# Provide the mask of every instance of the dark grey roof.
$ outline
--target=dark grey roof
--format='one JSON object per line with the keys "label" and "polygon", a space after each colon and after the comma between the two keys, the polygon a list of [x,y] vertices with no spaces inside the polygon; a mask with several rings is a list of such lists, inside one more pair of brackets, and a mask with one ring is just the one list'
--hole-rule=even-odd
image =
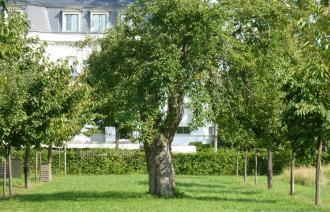
{"label": "dark grey roof", "polygon": [[24,4],[40,6],[47,7],[68,7],[72,6],[79,7],[119,7],[126,6],[130,3],[134,2],[134,0],[19,0],[15,3],[20,4]]}
{"label": "dark grey roof", "polygon": [[108,13],[109,18],[108,22],[111,26],[115,26],[118,15],[118,12],[124,8],[129,4],[136,0],[17,0],[15,4],[11,4],[14,6],[19,7],[26,12],[28,17],[31,22],[31,27],[30,31],[39,32],[62,32],[62,12],[71,9],[78,9],[81,15],[80,20],[80,33],[90,33],[90,12],[94,10],[101,10]]}
{"label": "dark grey roof", "polygon": [[26,12],[29,19],[30,21],[31,19],[31,31],[46,32],[51,32],[50,24],[49,22],[47,9],[45,7],[31,6],[27,6],[26,8]]}

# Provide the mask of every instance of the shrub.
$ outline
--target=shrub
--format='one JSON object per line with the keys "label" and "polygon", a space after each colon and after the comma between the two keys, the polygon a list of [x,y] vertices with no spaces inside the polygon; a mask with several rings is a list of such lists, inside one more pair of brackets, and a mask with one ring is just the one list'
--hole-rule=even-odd
{"label": "shrub", "polygon": [[[68,149],[67,154],[67,174],[87,175],[108,174],[127,174],[138,173],[142,174],[146,173],[146,166],[144,152],[140,150],[125,150],[103,149]],[[183,175],[234,175],[236,172],[236,150],[232,149],[221,149],[216,153],[213,151],[203,151],[192,154],[174,154],[173,158],[176,174]],[[281,174],[284,169],[290,165],[290,152],[285,151],[283,152],[274,152],[273,159],[273,170],[274,174]],[[54,174],[63,174],[64,166],[64,160],[63,149],[60,155],[58,150],[53,151],[52,169]],[[258,175],[264,175],[267,173],[267,152],[258,152]],[[254,172],[254,152],[248,153],[248,174],[252,175]],[[34,176],[35,160],[34,153],[36,151],[32,150],[30,163],[31,171],[31,176]],[[24,154],[23,150],[13,150],[13,158],[21,158],[23,167],[23,159]],[[239,166],[240,174],[243,175],[244,158],[244,154],[240,154],[239,161]],[[43,149],[41,154],[42,156],[42,162],[47,162],[47,150]],[[329,157],[324,157],[327,162]],[[302,164],[298,160],[296,164]]]}

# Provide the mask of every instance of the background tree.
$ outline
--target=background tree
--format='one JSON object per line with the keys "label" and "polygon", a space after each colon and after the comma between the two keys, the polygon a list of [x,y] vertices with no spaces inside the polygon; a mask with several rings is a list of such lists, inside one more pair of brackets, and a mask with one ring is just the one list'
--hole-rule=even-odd
{"label": "background tree", "polygon": [[28,29],[29,25],[27,19],[21,14],[12,10],[7,18],[4,13],[0,13],[0,76],[2,76],[1,86],[2,92],[0,95],[1,100],[0,109],[0,138],[4,143],[6,155],[9,166],[10,196],[12,192],[11,165],[11,147],[20,146],[19,132],[23,131],[24,122],[28,119],[24,109],[24,105],[27,100],[27,89],[34,76],[34,67],[35,63],[38,59],[40,50],[36,44],[37,40],[32,38],[27,38]]}
{"label": "background tree", "polygon": [[272,188],[272,151],[281,141],[282,128],[281,123],[281,83],[283,60],[283,50],[285,46],[287,32],[285,30],[289,20],[287,16],[288,12],[288,8],[283,2],[277,1],[270,2],[260,1],[221,1],[219,9],[224,10],[226,22],[223,28],[226,35],[227,35],[224,47],[219,58],[219,69],[215,76],[221,79],[217,85],[211,86],[211,89],[216,87],[218,91],[219,100],[225,98],[220,102],[213,101],[213,108],[220,107],[228,107],[227,112],[231,113],[230,117],[234,117],[244,130],[252,132],[255,139],[258,143],[257,146],[268,149],[268,188]]}
{"label": "background tree", "polygon": [[303,13],[305,13],[298,22],[295,35],[297,48],[296,49],[296,54],[293,60],[297,62],[292,70],[288,75],[284,88],[286,92],[285,98],[286,108],[284,115],[284,121],[286,122],[290,136],[297,142],[301,142],[299,146],[303,146],[304,152],[308,152],[313,146],[317,151],[316,162],[316,176],[315,185],[316,189],[315,196],[315,205],[320,206],[320,179],[322,150],[329,139],[330,120],[329,115],[330,104],[329,100],[330,78],[329,38],[330,30],[328,26],[330,22],[329,11],[323,6],[328,4],[327,1],[323,1],[324,5],[321,5],[319,2],[309,1],[304,2]]}

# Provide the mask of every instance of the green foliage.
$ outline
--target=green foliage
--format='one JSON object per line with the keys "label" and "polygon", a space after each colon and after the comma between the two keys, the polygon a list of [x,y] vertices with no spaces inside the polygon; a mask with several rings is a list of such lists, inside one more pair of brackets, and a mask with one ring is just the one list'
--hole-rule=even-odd
{"label": "green foliage", "polygon": [[323,142],[324,146],[328,145],[330,130],[330,58],[329,37],[330,31],[329,27],[330,19],[329,11],[317,2],[309,1],[305,9],[298,9],[299,13],[298,20],[295,24],[295,30],[289,48],[292,53],[288,60],[289,67],[283,87],[285,91],[285,96],[283,99],[286,107],[283,113],[283,120],[288,132],[287,134],[292,146],[298,155],[303,155],[309,152],[313,152],[317,142]]}
{"label": "green foliage", "polygon": [[214,73],[216,80],[210,81],[210,92],[212,96],[212,108],[216,121],[220,127],[219,133],[221,137],[227,145],[243,150],[261,147],[264,148],[277,147],[281,139],[282,129],[280,118],[282,106],[280,97],[283,95],[281,89],[281,78],[282,76],[287,32],[286,28],[290,25],[289,11],[285,3],[281,1],[273,1],[267,2],[262,0],[248,1],[237,0],[235,1],[219,1],[219,9],[224,16],[223,34],[226,38],[220,50],[219,69]]}
{"label": "green foliage", "polygon": [[195,118],[201,115],[208,97],[205,87],[206,83],[210,76],[209,71],[216,66],[215,58],[218,30],[218,15],[214,10],[214,6],[207,1],[197,0],[190,1],[184,0],[154,0],[150,1],[140,0],[129,7],[124,22],[116,28],[108,31],[105,37],[100,40],[100,48],[94,51],[88,61],[88,70],[87,81],[96,89],[97,98],[102,99],[96,110],[105,116],[100,123],[109,123],[117,125],[128,125],[141,132],[141,139],[146,145],[163,133],[171,143],[178,124],[181,121],[185,96],[192,100],[189,106],[194,110]]}

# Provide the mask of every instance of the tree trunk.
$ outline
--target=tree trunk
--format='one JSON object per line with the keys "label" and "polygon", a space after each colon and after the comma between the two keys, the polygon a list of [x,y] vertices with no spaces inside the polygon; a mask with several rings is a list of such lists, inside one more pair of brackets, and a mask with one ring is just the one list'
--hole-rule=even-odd
{"label": "tree trunk", "polygon": [[272,148],[268,148],[268,163],[267,170],[268,168],[267,173],[267,179],[268,189],[272,189],[273,187],[272,176],[273,178],[273,172],[272,157]]}
{"label": "tree trunk", "polygon": [[38,161],[39,159],[38,173],[39,171],[39,182],[41,182],[41,175],[40,177],[41,171],[41,161],[42,163],[41,156],[41,148],[38,155],[39,156]]}
{"label": "tree trunk", "polygon": [[38,168],[38,152],[36,148],[35,150],[35,182],[37,182]]}
{"label": "tree trunk", "polygon": [[58,174],[61,174],[61,151],[59,147],[58,154],[59,154],[58,158],[59,156],[58,161]]}
{"label": "tree trunk", "polygon": [[67,173],[67,154],[66,145],[64,145],[64,174],[66,177]]}
{"label": "tree trunk", "polygon": [[24,178],[25,188],[30,188],[30,167],[29,163],[30,157],[30,146],[27,145],[25,149],[24,164]]}
{"label": "tree trunk", "polygon": [[150,147],[145,148],[148,169],[149,183],[149,190],[151,194],[158,196],[173,196],[175,193],[175,181],[174,166],[173,168],[171,149],[169,140],[162,134],[159,137],[155,139]]}
{"label": "tree trunk", "polygon": [[153,152],[151,150],[151,145],[145,144],[144,147],[146,161],[147,167],[148,177],[149,189],[149,193],[152,194],[155,190],[154,185],[155,187],[155,165],[153,160],[154,156]]}
{"label": "tree trunk", "polygon": [[115,148],[118,149],[119,149],[119,143],[120,137],[120,133],[118,128],[115,128],[116,133],[115,136]]}
{"label": "tree trunk", "polygon": [[295,158],[294,151],[292,148],[291,159],[290,174],[290,195],[293,195],[295,191],[294,171],[295,167]]}
{"label": "tree trunk", "polygon": [[49,170],[49,180],[52,180],[52,167],[51,169],[52,165],[52,145],[51,143],[48,147],[48,156]]}
{"label": "tree trunk", "polygon": [[318,139],[318,149],[316,161],[316,170],[315,187],[316,191],[315,196],[315,204],[316,206],[320,206],[320,195],[321,183],[320,185],[321,177],[321,166],[322,152],[323,144],[321,139]]}
{"label": "tree trunk", "polygon": [[[3,176],[3,198],[5,198],[6,194],[6,181],[7,175],[6,177],[7,173],[6,172],[7,168],[6,164],[7,164],[6,158],[5,156],[4,163],[4,168],[3,173],[4,171]],[[5,150],[5,154],[7,150],[7,149],[6,147]]]}
{"label": "tree trunk", "polygon": [[258,169],[258,163],[257,156],[257,152],[255,149],[255,185],[257,185],[257,181]]}
{"label": "tree trunk", "polygon": [[237,151],[236,164],[236,176],[239,176],[239,151]]}
{"label": "tree trunk", "polygon": [[9,176],[9,196],[12,196],[13,194],[13,185],[12,170],[12,166],[11,151],[11,147],[10,145],[7,149],[8,152],[7,153],[8,168],[9,174],[8,172]]}
{"label": "tree trunk", "polygon": [[247,151],[245,151],[244,167],[244,183],[247,183]]}
{"label": "tree trunk", "polygon": [[215,124],[214,127],[214,151],[217,152],[218,150],[218,133],[217,124]]}

